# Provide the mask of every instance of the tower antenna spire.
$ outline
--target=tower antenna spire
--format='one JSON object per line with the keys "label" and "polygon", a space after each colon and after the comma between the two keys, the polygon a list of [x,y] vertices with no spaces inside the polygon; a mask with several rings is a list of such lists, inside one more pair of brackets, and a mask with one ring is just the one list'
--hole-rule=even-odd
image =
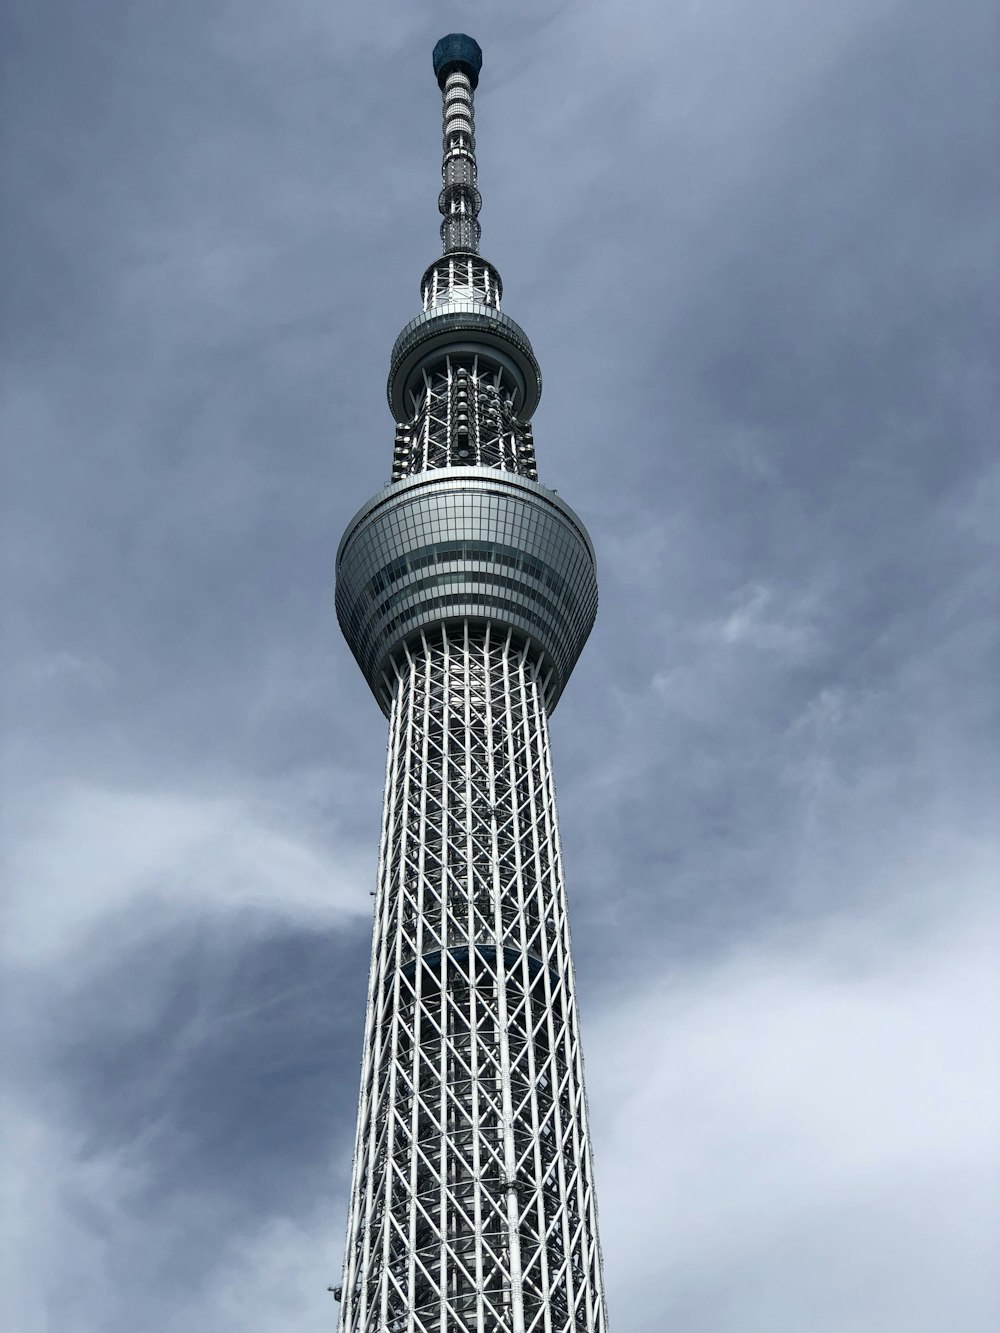
{"label": "tower antenna spire", "polygon": [[477,42],[466,34],[454,33],[443,38],[434,46],[433,66],[443,97],[443,137],[442,190],[439,196],[439,209],[444,218],[440,229],[444,254],[459,252],[478,253],[481,230],[478,218],[482,201],[477,186],[477,166],[475,154],[474,111],[474,95],[482,65],[482,52]]}

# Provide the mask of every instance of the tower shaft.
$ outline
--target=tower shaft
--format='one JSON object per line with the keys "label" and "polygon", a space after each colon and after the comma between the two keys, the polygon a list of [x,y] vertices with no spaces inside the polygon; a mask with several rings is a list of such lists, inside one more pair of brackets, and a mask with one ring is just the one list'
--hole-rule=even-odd
{"label": "tower shaft", "polygon": [[422,280],[423,311],[403,329],[392,351],[387,395],[397,421],[392,480],[351,520],[338,553],[337,614],[346,637],[389,723],[389,743],[361,1090],[341,1302],[340,1333],[607,1333],[573,968],[547,724],[594,622],[597,594],[593,549],[578,516],[537,478],[530,420],[542,383],[527,335],[500,310],[500,274],[480,255],[473,102],[482,54],[471,39],[454,33],[435,47],[435,68],[444,98],[443,253]]}
{"label": "tower shaft", "polygon": [[421,635],[399,662],[391,715],[379,881],[356,1159],[343,1296],[344,1329],[603,1330],[600,1261],[565,897],[542,685],[529,649],[501,628],[462,623]]}

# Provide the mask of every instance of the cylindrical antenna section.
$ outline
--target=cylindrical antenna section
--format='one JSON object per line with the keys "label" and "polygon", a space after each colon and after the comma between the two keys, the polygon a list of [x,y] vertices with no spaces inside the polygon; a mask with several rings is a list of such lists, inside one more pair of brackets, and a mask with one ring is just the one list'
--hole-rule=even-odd
{"label": "cylindrical antenna section", "polygon": [[474,94],[482,63],[482,52],[477,42],[466,34],[454,33],[441,39],[433,50],[433,66],[443,97],[443,141],[442,190],[438,201],[443,220],[440,229],[444,254],[456,252],[477,253],[481,229],[478,219],[482,199],[476,187],[477,170],[475,155],[474,112]]}

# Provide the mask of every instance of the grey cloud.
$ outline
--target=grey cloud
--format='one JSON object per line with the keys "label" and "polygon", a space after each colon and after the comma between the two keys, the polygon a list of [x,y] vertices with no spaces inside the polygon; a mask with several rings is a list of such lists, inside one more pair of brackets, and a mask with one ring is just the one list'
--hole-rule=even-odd
{"label": "grey cloud", "polygon": [[[3,334],[5,838],[17,893],[5,946],[12,1007],[15,1270],[8,1323],[20,1333],[329,1327],[352,1133],[386,730],[333,623],[331,574],[342,525],[387,474],[392,432],[383,381],[390,341],[416,308],[418,276],[435,253],[439,121],[428,53],[447,27],[473,30],[487,53],[478,106],[485,251],[504,272],[507,309],[532,335],[547,383],[535,424],[540,470],[591,526],[603,581],[598,627],[552,724],[616,1329],[825,1328],[920,1329],[939,1313],[943,1263],[962,1275],[963,1327],[995,1323],[981,1239],[997,1223],[977,1183],[996,1149],[930,1086],[916,1034],[939,1003],[931,1055],[989,1111],[998,1093],[974,1068],[978,999],[962,979],[982,977],[997,849],[995,510],[997,216],[995,38],[988,4],[706,5],[388,5],[357,15],[319,3],[175,4],[154,13],[108,1],[14,6],[5,88],[8,300]],[[631,1150],[628,1106],[667,1135],[662,1176]],[[830,940],[847,939],[856,988],[829,963]],[[931,1198],[970,1217],[943,1242]],[[860,1025],[871,1079],[856,1078],[849,1041]],[[831,1148],[854,1163],[835,1189],[824,1165]],[[903,1103],[911,1105],[909,1166],[897,1156]],[[812,1016],[817,1045],[805,1055],[793,1011]],[[722,1095],[728,1082],[756,1117],[750,1125]],[[923,1314],[905,1274],[926,1271]],[[712,1123],[699,1123],[697,1097],[715,1099]]]}

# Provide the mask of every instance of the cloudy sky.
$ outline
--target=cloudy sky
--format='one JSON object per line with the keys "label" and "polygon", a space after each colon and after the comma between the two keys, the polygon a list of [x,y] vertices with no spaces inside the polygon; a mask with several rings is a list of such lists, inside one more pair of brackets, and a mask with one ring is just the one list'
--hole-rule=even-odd
{"label": "cloudy sky", "polygon": [[438,250],[439,103],[429,52],[443,32],[469,30],[486,51],[477,107],[484,252],[505,276],[505,307],[531,334],[547,383],[535,428],[540,473],[585,517],[599,551],[599,623],[552,725],[577,958],[611,1320],[615,1333],[990,1333],[999,1323],[1000,1184],[998,647],[995,633],[998,394],[997,27],[990,0],[523,0],[346,6],[333,0],[7,0],[4,48],[4,719],[7,1043],[4,1327],[18,1333],[329,1333],[335,1318],[362,1029],[386,726],[333,620],[333,559],[346,520],[388,477],[393,437],[383,383],[392,338],[417,309],[419,275]]}

